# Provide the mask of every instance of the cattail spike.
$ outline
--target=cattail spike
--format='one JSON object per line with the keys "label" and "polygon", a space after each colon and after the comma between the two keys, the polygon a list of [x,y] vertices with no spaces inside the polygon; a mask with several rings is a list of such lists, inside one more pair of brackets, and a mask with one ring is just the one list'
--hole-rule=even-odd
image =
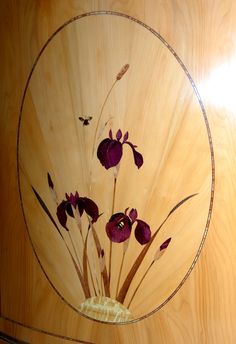
{"label": "cattail spike", "polygon": [[125,64],[121,69],[119,73],[117,75],[116,80],[120,80],[127,71],[129,67],[129,64]]}
{"label": "cattail spike", "polygon": [[100,253],[100,258],[99,256],[100,264],[100,268],[101,274],[105,269],[105,254],[103,248]]}
{"label": "cattail spike", "polygon": [[47,176],[48,184],[52,197],[53,201],[58,205],[58,199],[56,191],[54,187],[54,185],[52,181],[52,179],[49,173],[47,173]]}
{"label": "cattail spike", "polygon": [[51,177],[49,173],[47,173],[48,184],[51,189],[54,189],[54,185],[52,181]]}

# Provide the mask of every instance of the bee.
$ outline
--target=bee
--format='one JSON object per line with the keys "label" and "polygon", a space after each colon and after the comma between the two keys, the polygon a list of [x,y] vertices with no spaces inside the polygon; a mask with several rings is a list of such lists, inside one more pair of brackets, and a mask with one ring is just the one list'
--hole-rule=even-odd
{"label": "bee", "polygon": [[126,224],[122,221],[120,221],[117,226],[118,226],[118,228],[122,230],[125,225]]}
{"label": "bee", "polygon": [[90,124],[89,122],[92,120],[92,116],[81,117],[80,115],[79,120],[83,122],[83,126],[86,126]]}

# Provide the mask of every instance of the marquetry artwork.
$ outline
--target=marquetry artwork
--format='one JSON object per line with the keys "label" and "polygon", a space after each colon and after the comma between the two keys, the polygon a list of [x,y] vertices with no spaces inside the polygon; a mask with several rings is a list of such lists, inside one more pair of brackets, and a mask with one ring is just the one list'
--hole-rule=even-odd
{"label": "marquetry artwork", "polygon": [[122,0],[73,1],[36,0],[4,1],[0,2],[1,79],[0,88],[0,140],[1,144],[0,201],[0,342],[6,340],[26,343],[55,344],[75,343],[118,344],[160,343],[171,344],[234,344],[236,339],[235,319],[236,315],[236,230],[235,152],[236,148],[235,124],[236,103],[234,94],[235,71],[236,2],[232,1]]}
{"label": "marquetry artwork", "polygon": [[183,62],[164,38],[150,27],[128,15],[109,11],[96,11],[77,16],[66,22],[50,37],[40,52],[32,68],[22,102],[18,132],[18,176],[22,208],[32,248],[48,281],[60,297],[75,311],[87,317],[103,322],[124,323],[139,320],[158,310],[172,298],[183,284],[194,266],[199,255],[209,226],[214,190],[214,162],[213,149],[207,115],[193,80]]}

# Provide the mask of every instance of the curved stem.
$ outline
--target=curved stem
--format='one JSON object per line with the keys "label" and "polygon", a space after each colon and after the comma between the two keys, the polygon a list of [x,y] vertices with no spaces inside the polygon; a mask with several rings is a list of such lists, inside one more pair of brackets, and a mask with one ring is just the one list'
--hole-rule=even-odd
{"label": "curved stem", "polygon": [[[113,192],[112,209],[111,215],[113,215],[114,211],[115,203],[116,187],[117,183],[117,177],[114,177]],[[112,241],[110,241],[110,245],[109,260],[109,282],[111,279],[111,268],[112,252],[113,245]]]}
{"label": "curved stem", "polygon": [[126,251],[123,251],[122,261],[121,262],[119,274],[118,279],[116,291],[116,298],[118,295],[119,288],[121,275],[122,272],[124,260]]}
{"label": "curved stem", "polygon": [[80,267],[78,267],[72,254],[69,247],[66,242],[64,238],[63,237],[63,241],[69,253],[73,263],[79,279],[83,290],[84,292],[85,297],[87,298],[91,297],[90,291],[88,285],[85,284],[84,281],[81,270],[80,271]]}
{"label": "curved stem", "polygon": [[[101,271],[101,275],[103,280],[103,284],[104,288],[105,296],[110,297],[110,287],[108,275],[106,267],[106,265],[105,264],[103,271]],[[93,225],[92,226],[92,231],[93,237],[97,251],[98,259],[101,255],[101,252],[102,250],[100,242],[96,232]]]}
{"label": "curved stem", "polygon": [[58,226],[42,198],[41,197],[36,190],[32,187],[32,189],[40,205],[55,227],[64,243],[68,251],[71,258],[76,271],[81,284],[81,286],[84,292],[85,297],[88,298],[90,297],[90,292],[86,285],[85,284],[82,275],[82,273],[75,260],[66,241],[61,232]]}
{"label": "curved stem", "polygon": [[181,206],[187,201],[193,197],[197,195],[198,194],[193,194],[191,195],[186,197],[176,204],[171,210],[161,224],[157,229],[152,236],[150,241],[147,243],[138,256],[133,264],[133,265],[126,278],[124,281],[122,286],[119,292],[117,299],[118,302],[123,303],[125,299],[126,295],[134,277],[142,262],[147,252],[154,241],[157,235],[171,215]]}
{"label": "curved stem", "polygon": [[151,268],[154,262],[154,259],[151,264],[149,266],[141,279],[134,292],[128,305],[127,308],[129,308],[138,290],[144,279],[147,275]]}
{"label": "curved stem", "polygon": [[[86,239],[84,239],[82,228],[81,220],[79,210],[77,206],[75,210],[73,209],[74,218],[75,218],[81,237],[84,247],[84,249],[86,245],[87,246],[87,241],[89,230],[91,226],[91,224],[89,218],[88,219],[89,224],[88,229],[88,231],[86,235]],[[92,272],[91,267],[89,260],[87,256],[87,249],[86,247],[86,252],[85,252],[88,265],[90,275],[92,284],[94,291],[95,295],[97,295],[97,291],[96,290]]]}
{"label": "curved stem", "polygon": [[89,285],[88,279],[88,275],[87,266],[88,265],[92,284],[94,291],[96,297],[97,295],[97,293],[95,285],[94,279],[91,268],[90,263],[88,258],[87,249],[88,240],[89,234],[89,228],[87,232],[84,247],[83,258],[83,274],[84,280],[87,285]]}
{"label": "curved stem", "polygon": [[80,270],[81,271],[82,271],[82,267],[81,267],[78,255],[73,241],[69,230],[68,232],[69,236],[74,252],[74,253],[76,257]]}
{"label": "curved stem", "polygon": [[94,243],[95,242],[91,243],[92,260],[92,266],[94,273],[94,275],[96,283],[97,289],[97,294],[100,295],[101,295],[100,283],[99,280],[97,273],[97,269],[95,261],[96,260],[95,257],[94,247]]}
{"label": "curved stem", "polygon": [[99,124],[100,123],[103,111],[109,97],[117,81],[117,78],[113,83],[109,91],[108,92],[106,97],[102,105],[101,109],[97,123],[95,131],[94,139],[93,144],[92,157],[94,156],[95,146]]}

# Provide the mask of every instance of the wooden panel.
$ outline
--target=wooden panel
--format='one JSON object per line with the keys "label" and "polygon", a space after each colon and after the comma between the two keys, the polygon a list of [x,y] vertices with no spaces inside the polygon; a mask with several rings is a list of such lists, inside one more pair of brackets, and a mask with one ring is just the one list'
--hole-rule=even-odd
{"label": "wooden panel", "polygon": [[[20,118],[18,147],[20,192],[27,225],[34,249],[51,283],[62,297],[75,309],[85,311],[85,305],[90,305],[87,314],[94,303],[87,303],[93,300],[102,302],[106,299],[89,299],[95,296],[105,296],[123,303],[130,311],[132,320],[145,316],[165,302],[178,287],[194,261],[203,238],[210,206],[213,152],[210,145],[202,105],[183,65],[174,55],[171,47],[163,43],[162,38],[128,16],[121,16],[113,12],[97,12],[76,18],[67,24],[49,41],[38,60],[27,87]],[[65,194],[74,194],[76,189],[81,197],[89,197],[98,205],[101,215],[89,231],[86,216],[75,214],[75,219],[67,219],[66,226],[58,216]],[[141,245],[147,244],[147,252],[132,280],[128,273],[135,268],[135,260],[143,250],[132,234],[124,241],[118,237],[126,232],[130,234],[132,220],[132,233],[141,228],[149,234],[149,224],[153,233],[153,244],[148,248],[148,239],[142,238]],[[119,163],[106,165],[107,153],[100,149],[108,143],[118,147],[110,152],[112,158],[116,156],[117,149],[123,149],[123,154]],[[110,244],[105,230],[106,224],[111,216],[122,217],[112,231],[118,234],[114,244]],[[172,214],[155,239],[155,232],[174,207],[181,201],[194,194],[195,199],[189,198],[176,215]],[[164,257],[151,266],[158,247],[170,237],[172,241]],[[133,142],[137,147],[138,153],[133,147],[135,159],[141,155],[144,161],[133,163],[132,153],[124,147],[132,148]],[[104,259],[105,270],[109,280],[109,285],[99,265],[100,259]],[[47,172],[53,180],[53,198],[47,180]],[[63,217],[76,210],[74,204],[71,209],[64,208]],[[98,256],[93,236],[95,231],[99,241]],[[138,219],[128,216],[132,208],[136,209]],[[115,321],[124,321],[123,317],[114,312]],[[105,163],[105,169],[99,162],[100,150]],[[87,200],[78,198],[79,208]],[[109,130],[113,131],[113,138],[108,138]],[[73,262],[79,270],[79,280]],[[130,135],[124,142],[125,132]],[[101,258],[101,248],[106,256]],[[106,300],[112,305],[119,304]],[[108,309],[104,309],[107,318]]]}
{"label": "wooden panel", "polygon": [[[235,283],[234,184],[234,103],[230,91],[234,74],[234,44],[236,9],[232,1],[213,2],[209,0],[184,4],[177,1],[98,2],[92,5],[87,2],[22,2],[14,5],[10,2],[2,4],[1,40],[3,48],[1,70],[3,85],[1,135],[2,146],[1,155],[1,217],[2,221],[1,248],[1,330],[29,342],[61,342],[67,338],[107,344],[112,340],[118,343],[134,342],[147,343],[159,341],[167,343],[234,343],[236,336],[233,324],[235,318],[234,295]],[[169,159],[152,187],[152,196],[136,198],[134,208],[146,204],[145,220],[155,226],[157,219],[152,205],[154,200],[161,216],[185,195],[198,192],[200,196],[181,209],[182,215],[170,221],[166,234],[171,235],[174,251],[170,247],[160,263],[160,272],[146,277],[145,292],[138,294],[132,310],[136,318],[145,315],[163,302],[179,284],[191,265],[203,236],[209,208],[211,188],[211,159],[206,128],[196,95],[183,69],[172,53],[149,31],[126,16],[136,17],[157,31],[180,56],[200,91],[212,131],[217,170],[217,180],[213,216],[208,237],[199,261],[188,279],[172,300],[154,315],[132,325],[122,326],[100,324],[84,318],[72,309],[67,302],[77,308],[81,301],[73,269],[63,260],[55,232],[41,233],[42,229],[50,227],[31,190],[31,184],[41,193],[53,214],[53,206],[44,178],[50,169],[60,196],[86,184],[78,182],[75,174],[70,173],[74,166],[72,146],[82,139],[83,133],[87,135],[83,144],[84,159],[88,161],[96,125],[100,104],[121,66],[127,62],[131,66],[108,102],[107,113],[122,112],[122,119],[111,121],[114,128],[127,127],[139,149],[145,147],[142,153],[151,163],[155,138],[149,134],[155,127],[163,150],[155,151],[155,170],[166,152]],[[85,18],[84,22],[73,23],[53,39],[37,65],[27,92],[22,114],[19,154],[20,158],[21,191],[30,237],[28,235],[22,212],[18,191],[16,156],[18,119],[25,85],[34,61],[42,47],[55,30],[69,19],[78,14],[101,9],[124,12],[125,17],[114,16]],[[136,183],[144,190],[150,190],[150,182],[145,178],[133,180],[127,191],[125,166],[131,155],[127,155],[120,172],[120,193],[117,197],[116,209],[123,209],[123,189],[128,201],[136,190]],[[73,128],[69,126],[77,113],[93,117],[88,127],[78,120]],[[166,116],[176,114],[176,121],[169,126],[167,117],[160,128],[161,108]],[[82,178],[87,179],[85,163],[79,162],[77,168]],[[90,194],[97,200],[101,195],[103,183]],[[32,250],[30,238],[41,263],[48,277],[43,272]],[[130,292],[131,296],[145,270],[144,266]],[[95,181],[101,179],[103,171],[98,164]],[[76,50],[74,42],[80,38],[83,49]],[[113,261],[121,259],[120,251],[114,250]],[[134,244],[130,249],[129,261],[137,249]],[[144,145],[147,134],[151,138],[149,147]],[[102,46],[101,56],[91,52]],[[112,284],[113,294],[118,281],[114,280]],[[186,230],[191,225],[194,236]],[[157,116],[153,124],[153,116],[157,107]],[[105,253],[110,246],[104,241]],[[145,173],[149,175],[151,169],[149,164]],[[176,225],[176,238],[171,229]],[[114,55],[113,45],[120,51]],[[93,30],[100,33],[96,40]],[[106,199],[102,196],[101,204],[106,204]],[[65,138],[60,137],[63,126]],[[163,79],[157,77],[165,71]],[[152,285],[157,276],[161,279]],[[29,329],[23,329],[20,324],[26,325]],[[224,89],[229,89],[230,99]],[[138,112],[138,122],[133,119]],[[102,39],[109,32],[109,39]],[[53,255],[49,253],[53,244]],[[162,236],[159,244],[167,237]],[[138,105],[145,103],[144,109]],[[62,111],[65,105],[67,112]]]}

